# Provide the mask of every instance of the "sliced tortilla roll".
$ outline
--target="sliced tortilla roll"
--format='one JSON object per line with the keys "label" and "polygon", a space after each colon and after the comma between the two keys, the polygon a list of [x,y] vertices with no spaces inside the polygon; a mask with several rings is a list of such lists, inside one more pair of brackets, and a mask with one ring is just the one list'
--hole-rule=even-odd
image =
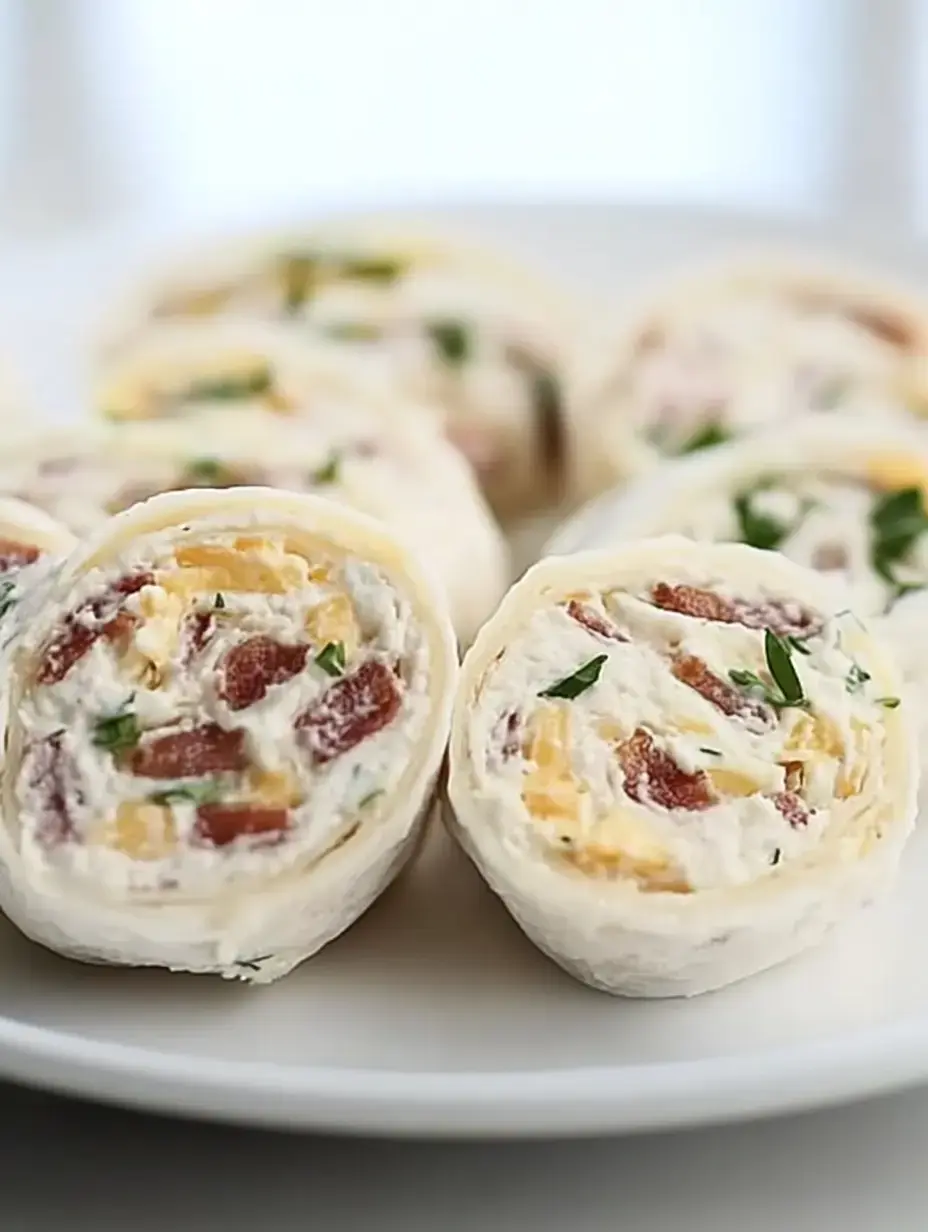
{"label": "sliced tortilla roll", "polygon": [[879,643],[855,617],[836,608],[827,582],[780,556],[739,545],[700,544],[672,536],[540,562],[514,586],[465,658],[452,724],[448,793],[450,825],[484,876],[534,943],[580,980],[611,993],[647,997],[698,994],[760,971],[819,942],[835,923],[889,885],[914,818],[917,774],[906,704],[899,701],[899,677]]}
{"label": "sliced tortilla roll", "polygon": [[199,487],[230,487],[247,483],[318,493],[381,519],[412,546],[446,589],[458,637],[467,644],[503,593],[508,575],[507,551],[501,534],[462,459],[428,423],[402,416],[393,424],[345,399],[336,399],[306,420],[269,421],[253,410],[228,417],[217,411],[192,420],[140,422],[18,435],[9,439],[0,464],[0,491],[15,492],[49,511],[81,534],[98,526],[107,516],[160,491]]}
{"label": "sliced tortilla roll", "polygon": [[928,759],[928,653],[917,631],[925,610],[928,581],[928,436],[903,425],[869,423],[829,417],[802,421],[739,440],[703,455],[674,462],[626,489],[607,494],[590,503],[557,531],[546,550],[558,555],[662,534],[682,534],[701,541],[734,541],[778,551],[801,564],[817,570],[863,615],[882,618],[884,634],[896,654],[916,707],[923,716],[922,757]]}
{"label": "sliced tortilla roll", "polygon": [[748,257],[718,261],[664,282],[627,307],[623,321],[611,338],[596,345],[579,366],[577,377],[573,490],[581,500],[641,473],[664,459],[703,449],[730,438],[808,412],[875,414],[882,418],[923,418],[928,412],[928,299],[876,276],[798,256],[774,258]]}
{"label": "sliced tortilla roll", "polygon": [[4,677],[0,907],[27,935],[57,951],[87,960],[166,967],[266,982],[284,974],[349,926],[388,884],[410,853],[430,804],[447,733],[457,667],[453,636],[442,597],[406,550],[379,524],[331,501],[262,488],[163,494],[114,518],[62,562],[8,646]]}
{"label": "sliced tortilla roll", "polygon": [[173,267],[130,293],[115,309],[105,330],[104,372],[130,341],[164,322],[194,322],[219,316],[285,321],[299,338],[324,336],[352,362],[371,366],[405,396],[437,408],[448,434],[471,463],[495,509],[505,515],[518,514],[545,503],[560,492],[565,459],[562,372],[579,327],[580,311],[565,293],[501,257],[463,242],[375,225],[345,226],[245,238],[187,254]]}

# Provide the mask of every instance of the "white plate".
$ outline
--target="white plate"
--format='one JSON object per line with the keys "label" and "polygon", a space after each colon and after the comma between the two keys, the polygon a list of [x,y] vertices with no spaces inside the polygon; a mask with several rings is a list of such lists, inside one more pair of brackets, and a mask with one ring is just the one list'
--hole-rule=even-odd
{"label": "white plate", "polygon": [[[7,929],[0,931],[0,1074],[39,1085],[173,1112],[280,1126],[391,1133],[556,1135],[716,1121],[827,1104],[928,1078],[928,836],[914,838],[901,885],[893,900],[858,917],[815,953],[729,990],[689,1002],[636,1003],[613,1000],[574,983],[531,948],[461,856],[437,833],[420,861],[354,929],[278,986],[254,990],[203,977],[82,967],[42,951]],[[639,275],[737,239],[817,239],[814,231],[708,216],[596,206],[546,206],[433,211],[438,220],[460,221],[603,291],[626,289]],[[6,255],[0,321],[58,418],[73,412],[76,323],[134,242],[130,236]],[[852,256],[880,257],[910,274],[925,264],[913,246],[838,236],[830,227],[825,238]]]}

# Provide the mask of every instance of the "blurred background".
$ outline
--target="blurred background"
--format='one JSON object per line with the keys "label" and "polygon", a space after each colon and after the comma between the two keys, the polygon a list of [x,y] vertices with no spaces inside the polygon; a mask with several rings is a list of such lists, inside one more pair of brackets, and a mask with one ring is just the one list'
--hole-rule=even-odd
{"label": "blurred background", "polygon": [[469,199],[535,198],[659,200],[817,217],[838,213],[920,228],[928,196],[928,2],[922,0],[466,0],[1,0],[0,5],[0,222],[17,234],[152,215],[163,221],[202,225],[294,209]]}

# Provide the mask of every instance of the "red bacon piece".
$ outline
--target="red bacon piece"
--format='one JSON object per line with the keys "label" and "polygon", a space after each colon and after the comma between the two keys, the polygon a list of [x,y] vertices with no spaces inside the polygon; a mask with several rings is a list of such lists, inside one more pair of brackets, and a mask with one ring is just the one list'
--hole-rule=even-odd
{"label": "red bacon piece", "polygon": [[100,596],[84,604],[66,618],[60,627],[47,641],[36,676],[37,683],[44,685],[60,682],[101,636],[111,640],[116,640],[128,633],[135,621],[134,617],[120,610],[123,599],[152,583],[154,579],[152,573],[142,572],[119,579]]}
{"label": "red bacon piece", "polygon": [[309,648],[306,644],[283,644],[260,634],[236,645],[225,655],[220,667],[219,696],[234,710],[244,709],[260,701],[272,686],[284,683],[302,671],[305,665]]}
{"label": "red bacon piece", "polygon": [[571,600],[567,606],[567,615],[593,633],[608,639],[623,642],[629,641],[611,622],[593,608],[576,600]]}
{"label": "red bacon piece", "polygon": [[201,726],[177,731],[145,742],[134,749],[128,759],[128,768],[134,775],[160,779],[199,777],[218,772],[244,770],[248,764],[245,748],[245,733],[241,729],[227,730],[214,723],[208,723]]}
{"label": "red bacon piece", "polygon": [[698,811],[709,808],[715,803],[709,778],[703,771],[689,773],[681,769],[667,753],[655,746],[652,736],[642,728],[637,728],[631,737],[617,747],[618,758],[625,775],[624,790],[629,797],[641,803],[671,810]]}
{"label": "red bacon piece", "polygon": [[70,809],[73,804],[82,804],[84,796],[76,765],[64,743],[64,732],[58,732],[31,746],[26,753],[29,787],[37,791],[40,797],[38,828],[38,837],[44,844],[53,845],[73,837],[74,829]]}
{"label": "red bacon piece", "polygon": [[317,765],[324,764],[353,748],[388,725],[398,713],[402,697],[399,681],[389,667],[377,660],[368,660],[353,673],[340,679],[328,689],[324,695],[296,720],[296,727]]}
{"label": "red bacon piece", "polygon": [[289,825],[289,811],[285,808],[256,806],[248,804],[225,804],[215,803],[198,806],[195,830],[197,838],[218,847],[225,846],[242,836],[265,835],[278,839]]}
{"label": "red bacon piece", "polygon": [[809,816],[809,811],[805,803],[799,795],[792,791],[786,790],[774,794],[771,798],[776,807],[792,828],[802,828],[808,824]]}
{"label": "red bacon piece", "polygon": [[26,544],[10,539],[0,538],[0,573],[19,568],[35,562],[40,554],[39,549],[33,545]]}
{"label": "red bacon piece", "polygon": [[661,582],[652,587],[651,600],[659,608],[695,618],[717,623],[739,624],[752,629],[770,629],[779,635],[807,635],[819,626],[816,619],[797,605],[773,601],[753,605],[743,600],[730,600],[711,591],[686,585],[672,585]]}
{"label": "red bacon piece", "polygon": [[203,651],[215,632],[215,620],[211,611],[201,610],[193,613],[185,619],[183,633],[184,643],[183,662],[185,666],[189,666]]}
{"label": "red bacon piece", "polygon": [[678,654],[673,660],[671,670],[676,679],[690,687],[726,715],[757,719],[769,726],[772,716],[770,709],[758,700],[749,697],[713,673],[701,659],[694,655]]}

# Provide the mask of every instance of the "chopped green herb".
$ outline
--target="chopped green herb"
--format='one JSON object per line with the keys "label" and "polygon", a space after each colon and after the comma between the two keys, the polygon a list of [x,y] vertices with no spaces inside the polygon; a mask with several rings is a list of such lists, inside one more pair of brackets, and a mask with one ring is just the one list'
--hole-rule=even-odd
{"label": "chopped green herb", "polygon": [[901,699],[898,697],[884,697],[877,699],[877,703],[887,709],[896,709],[901,703]]}
{"label": "chopped green herb", "polygon": [[431,321],[426,324],[426,330],[439,356],[449,365],[459,366],[467,360],[471,351],[471,339],[467,327],[459,321],[449,319]]}
{"label": "chopped green herb", "polygon": [[792,661],[788,643],[769,628],[765,633],[765,655],[767,666],[775,688],[771,687],[755,673],[745,669],[733,669],[728,674],[733,683],[760,693],[766,703],[776,709],[792,707],[807,709],[810,703],[803,693],[802,686]]}
{"label": "chopped green herb", "polygon": [[559,469],[565,451],[564,434],[564,412],[562,392],[559,381],[551,372],[538,367],[532,374],[532,404],[542,457],[549,470]]}
{"label": "chopped green herb", "polygon": [[780,862],[782,853],[780,847],[774,849],[770,861],[771,865],[775,866]]}
{"label": "chopped green herb", "polygon": [[220,785],[210,779],[203,782],[183,783],[173,784],[150,794],[149,798],[152,802],[160,804],[169,804],[177,802],[189,802],[197,806],[214,802],[220,798]]}
{"label": "chopped green herb", "polygon": [[328,642],[315,658],[316,664],[330,676],[337,677],[343,675],[346,662],[344,642]]}
{"label": "chopped green herb", "polygon": [[901,582],[895,577],[894,566],[903,561],[919,538],[928,528],[928,515],[925,511],[921,489],[913,486],[880,496],[872,507],[870,515],[871,537],[871,562],[876,572],[894,588],[894,599],[920,586]]}
{"label": "chopped green herb", "polygon": [[240,960],[235,963],[237,967],[256,972],[260,971],[260,964],[261,964],[274,956],[270,954],[261,955],[249,960]]}
{"label": "chopped green herb", "polygon": [[742,493],[735,497],[733,503],[738,522],[740,541],[754,547],[766,550],[776,550],[794,529],[768,514],[756,511],[752,506],[752,494]]}
{"label": "chopped green herb", "polygon": [[373,802],[375,799],[384,794],[384,789],[377,788],[369,792],[359,801],[358,808],[363,809]]}
{"label": "chopped green herb", "polygon": [[717,446],[731,439],[731,434],[719,421],[708,421],[697,429],[694,433],[677,451],[681,454],[688,454]]}
{"label": "chopped green herb", "polygon": [[816,634],[812,633],[804,636],[787,635],[785,639],[789,646],[801,654],[807,656],[811,654],[808,643]]}
{"label": "chopped green herb", "polygon": [[184,398],[189,401],[233,401],[247,398],[269,392],[272,385],[272,376],[269,368],[265,365],[249,373],[238,376],[199,379],[192,382],[185,391]]}
{"label": "chopped green herb", "polygon": [[106,749],[114,753],[133,748],[138,744],[141,734],[136,715],[130,711],[123,712],[97,720],[94,724],[92,742],[94,746]]}
{"label": "chopped green herb", "polygon": [[293,254],[281,258],[281,277],[283,284],[284,310],[287,315],[296,315],[302,308],[310,296],[318,262],[316,257],[302,254]]}
{"label": "chopped green herb", "polygon": [[215,594],[213,606],[215,610],[221,610],[226,608],[226,602],[224,596],[220,591]]}
{"label": "chopped green herb", "polygon": [[846,690],[850,693],[855,693],[861,690],[864,684],[871,679],[871,675],[859,666],[855,662],[851,667],[847,674],[845,682]]}
{"label": "chopped green herb", "polygon": [[608,657],[605,653],[593,658],[583,665],[573,673],[557,681],[547,688],[541,691],[538,696],[546,698],[562,698],[570,700],[574,699],[593,686],[599,679],[603,667]]}
{"label": "chopped green herb", "polygon": [[0,588],[0,619],[14,606],[17,601],[15,594],[15,583],[11,581],[5,581]]}
{"label": "chopped green herb", "polygon": [[342,256],[331,263],[337,265],[342,276],[348,278],[385,284],[395,282],[404,271],[404,262],[397,258],[368,256],[364,257],[356,257]]}
{"label": "chopped green herb", "polygon": [[337,450],[332,450],[327,460],[311,474],[312,482],[319,485],[333,483],[338,481],[341,461],[341,453]]}
{"label": "chopped green herb", "polygon": [[714,748],[708,747],[700,746],[700,752],[713,756],[720,757],[722,756],[721,751]]}

